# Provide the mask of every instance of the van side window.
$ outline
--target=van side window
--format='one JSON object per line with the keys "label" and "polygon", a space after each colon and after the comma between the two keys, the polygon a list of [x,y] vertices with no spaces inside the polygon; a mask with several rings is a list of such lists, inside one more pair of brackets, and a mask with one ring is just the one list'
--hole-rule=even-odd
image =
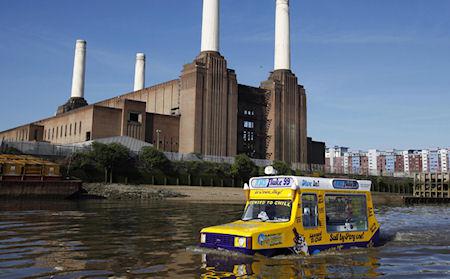
{"label": "van side window", "polygon": [[326,222],[327,232],[335,232],[358,231],[367,231],[368,225],[366,202],[366,195],[343,195],[329,194],[325,196]]}
{"label": "van side window", "polygon": [[303,194],[302,197],[302,217],[303,227],[306,228],[310,228],[317,227],[318,225],[318,215],[317,202],[317,198],[316,194]]}

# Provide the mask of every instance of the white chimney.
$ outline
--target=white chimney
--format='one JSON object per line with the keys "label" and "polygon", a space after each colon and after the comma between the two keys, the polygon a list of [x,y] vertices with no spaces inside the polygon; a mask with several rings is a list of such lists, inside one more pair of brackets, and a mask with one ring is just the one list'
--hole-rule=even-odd
{"label": "white chimney", "polygon": [[203,0],[203,9],[202,32],[201,51],[210,51],[219,52],[219,25],[220,17],[219,13],[220,7],[220,0]]}
{"label": "white chimney", "polygon": [[134,87],[134,91],[137,91],[145,88],[145,54],[143,53],[137,53],[136,56],[135,72]]}
{"label": "white chimney", "polygon": [[275,57],[274,70],[290,70],[291,68],[290,40],[290,19],[289,4],[289,0],[276,0],[276,11],[275,34]]}
{"label": "white chimney", "polygon": [[84,92],[85,74],[86,52],[86,41],[82,40],[77,40],[76,43],[74,63],[71,96],[73,98],[84,98]]}

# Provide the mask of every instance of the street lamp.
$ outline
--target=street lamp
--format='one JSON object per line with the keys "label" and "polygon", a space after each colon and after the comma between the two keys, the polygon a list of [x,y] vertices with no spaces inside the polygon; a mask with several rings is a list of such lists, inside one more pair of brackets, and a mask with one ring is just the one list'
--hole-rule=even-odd
{"label": "street lamp", "polygon": [[160,137],[160,133],[163,132],[159,129],[157,129],[155,131],[156,133],[157,143],[156,147],[159,151]]}

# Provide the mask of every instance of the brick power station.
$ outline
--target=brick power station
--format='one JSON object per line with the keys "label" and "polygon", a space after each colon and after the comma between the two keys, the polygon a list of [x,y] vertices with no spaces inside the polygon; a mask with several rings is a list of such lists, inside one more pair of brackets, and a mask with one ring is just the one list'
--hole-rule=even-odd
{"label": "brick power station", "polygon": [[307,103],[305,90],[291,70],[290,21],[289,0],[276,0],[275,45],[275,58],[274,69],[266,80],[262,81],[260,87],[238,84],[235,71],[228,68],[226,58],[221,55],[219,45],[219,20],[220,0],[203,0],[202,40],[200,53],[191,63],[184,65],[180,78],[145,88],[145,55],[141,53],[136,54],[136,63],[134,91],[89,105],[84,97],[84,86],[86,54],[86,42],[80,39],[76,43],[71,96],[68,101],[57,109],[57,115],[5,131],[0,133],[0,139],[15,141],[44,141],[56,144],[70,144],[116,136],[127,136],[151,143],[165,151],[220,156],[233,156],[244,153],[253,158],[260,159],[278,160],[297,165],[316,164],[324,164],[324,143],[312,141],[307,135]]}

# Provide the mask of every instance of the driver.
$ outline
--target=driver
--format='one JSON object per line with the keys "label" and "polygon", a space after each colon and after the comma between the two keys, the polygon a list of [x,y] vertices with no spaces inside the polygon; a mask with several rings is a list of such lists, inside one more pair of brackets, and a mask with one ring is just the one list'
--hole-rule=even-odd
{"label": "driver", "polygon": [[269,205],[266,205],[265,210],[269,219],[270,220],[274,220],[276,216],[276,210],[275,205],[271,204],[267,204]]}

